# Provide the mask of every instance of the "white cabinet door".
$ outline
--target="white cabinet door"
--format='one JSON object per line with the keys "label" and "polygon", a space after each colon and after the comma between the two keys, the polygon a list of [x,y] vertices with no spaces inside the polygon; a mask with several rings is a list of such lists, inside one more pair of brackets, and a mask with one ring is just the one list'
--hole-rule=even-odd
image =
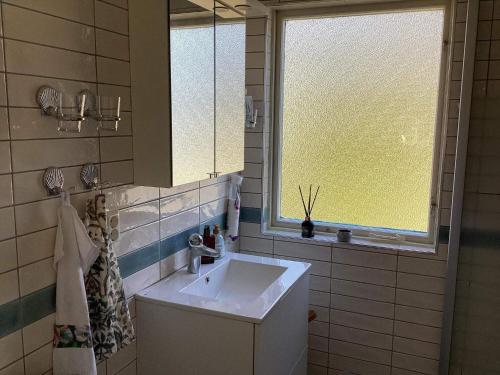
{"label": "white cabinet door", "polygon": [[189,13],[184,13],[183,23],[176,23],[174,18],[180,15],[174,11],[171,15],[170,40],[171,92],[172,155],[172,168],[173,186],[180,185],[209,178],[214,169],[215,135],[214,126],[215,116],[214,51],[214,30],[213,17],[189,26],[184,25]]}

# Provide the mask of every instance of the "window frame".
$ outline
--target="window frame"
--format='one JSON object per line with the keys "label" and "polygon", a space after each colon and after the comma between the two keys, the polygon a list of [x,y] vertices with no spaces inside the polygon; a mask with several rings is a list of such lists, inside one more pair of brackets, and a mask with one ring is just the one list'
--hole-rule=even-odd
{"label": "window frame", "polygon": [[376,13],[432,9],[444,9],[443,37],[436,117],[432,169],[428,228],[427,232],[418,232],[376,227],[369,227],[327,222],[315,222],[315,228],[318,233],[328,235],[336,233],[338,229],[350,229],[355,237],[391,243],[412,243],[437,246],[440,220],[439,214],[440,210],[439,198],[441,189],[442,168],[445,147],[448,100],[448,94],[451,70],[451,42],[450,27],[453,23],[450,16],[452,0],[422,0],[419,1],[393,2],[329,6],[325,7],[300,8],[277,10],[273,11],[273,48],[271,88],[271,137],[268,167],[270,171],[268,205],[267,230],[272,232],[281,231],[289,232],[294,231],[300,231],[301,220],[280,218],[281,188],[281,181],[282,119],[282,113],[283,91],[281,90],[283,77],[282,70],[282,63],[284,59],[282,48],[284,22],[288,19],[335,16],[347,16]]}

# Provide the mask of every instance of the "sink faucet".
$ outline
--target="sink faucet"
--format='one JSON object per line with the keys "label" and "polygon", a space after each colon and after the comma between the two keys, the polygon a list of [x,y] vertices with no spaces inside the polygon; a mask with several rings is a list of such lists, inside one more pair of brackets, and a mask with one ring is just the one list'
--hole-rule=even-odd
{"label": "sink faucet", "polygon": [[189,258],[188,269],[187,269],[189,273],[198,274],[200,269],[201,261],[201,256],[208,256],[216,258],[220,256],[218,252],[204,245],[203,244],[203,239],[201,235],[197,233],[193,233],[189,238]]}

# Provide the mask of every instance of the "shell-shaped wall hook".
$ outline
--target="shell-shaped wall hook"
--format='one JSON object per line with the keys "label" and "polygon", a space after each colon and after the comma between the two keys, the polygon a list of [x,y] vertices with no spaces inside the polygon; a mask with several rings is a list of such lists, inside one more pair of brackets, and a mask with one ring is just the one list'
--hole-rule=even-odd
{"label": "shell-shaped wall hook", "polygon": [[86,189],[93,189],[97,188],[98,184],[99,174],[99,170],[97,166],[95,164],[91,163],[86,163],[82,168],[80,175],[81,180],[83,184]]}
{"label": "shell-shaped wall hook", "polygon": [[64,177],[61,169],[56,167],[50,167],[45,170],[43,177],[43,184],[49,195],[59,195],[62,191],[64,183]]}

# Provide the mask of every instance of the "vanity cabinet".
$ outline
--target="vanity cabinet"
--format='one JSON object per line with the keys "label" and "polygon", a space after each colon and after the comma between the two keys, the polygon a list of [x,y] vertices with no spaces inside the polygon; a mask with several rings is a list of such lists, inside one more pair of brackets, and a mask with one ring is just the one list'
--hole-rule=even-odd
{"label": "vanity cabinet", "polygon": [[261,322],[255,322],[247,318],[226,314],[214,313],[209,309],[217,303],[217,297],[207,298],[204,310],[165,301],[167,294],[165,290],[158,292],[165,285],[157,284],[149,289],[155,289],[148,298],[148,291],[143,291],[136,298],[137,330],[137,371],[138,375],[279,375],[307,375],[308,305],[309,275],[306,271],[269,312]]}
{"label": "vanity cabinet", "polygon": [[143,0],[129,2],[129,23],[134,149],[134,183],[138,185],[168,187],[180,185],[243,170],[244,164],[245,86],[245,18],[242,12],[213,1],[197,0]]}

